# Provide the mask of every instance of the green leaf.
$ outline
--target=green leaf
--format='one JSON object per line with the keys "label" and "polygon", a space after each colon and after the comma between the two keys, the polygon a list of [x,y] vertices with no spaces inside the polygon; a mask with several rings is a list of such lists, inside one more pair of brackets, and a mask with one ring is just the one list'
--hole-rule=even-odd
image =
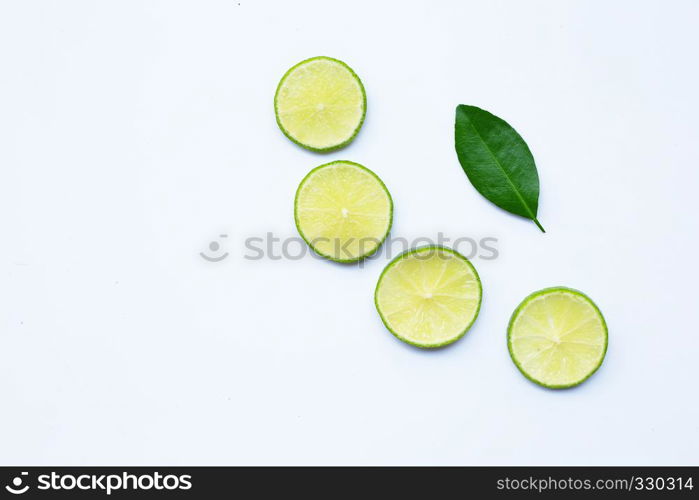
{"label": "green leaf", "polygon": [[546,232],[537,219],[539,188],[539,178],[533,157],[527,145],[520,135],[506,122],[498,117],[478,107],[466,105],[458,105],[456,109],[455,132],[455,147],[460,164],[474,187],[486,198],[501,208],[517,215],[533,220],[542,232]]}

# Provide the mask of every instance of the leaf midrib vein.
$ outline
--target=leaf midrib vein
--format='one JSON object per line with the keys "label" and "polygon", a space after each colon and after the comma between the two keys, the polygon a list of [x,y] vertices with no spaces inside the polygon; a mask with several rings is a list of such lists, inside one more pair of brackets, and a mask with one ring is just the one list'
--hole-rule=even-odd
{"label": "leaf midrib vein", "polygon": [[495,163],[500,169],[518,198],[522,204],[532,220],[534,220],[536,217],[524,199],[506,171],[501,164],[482,136],[476,128],[471,119],[467,116],[468,123],[481,141],[492,158]]}

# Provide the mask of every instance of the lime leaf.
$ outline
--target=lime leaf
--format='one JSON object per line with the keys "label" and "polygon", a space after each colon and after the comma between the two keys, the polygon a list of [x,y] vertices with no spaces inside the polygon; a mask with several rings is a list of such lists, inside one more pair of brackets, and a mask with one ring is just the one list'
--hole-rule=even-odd
{"label": "lime leaf", "polygon": [[514,214],[531,219],[544,232],[543,228],[537,219],[539,189],[539,178],[533,157],[527,145],[520,135],[504,120],[480,108],[463,104],[457,106],[455,124],[455,147],[460,164],[476,190],[497,206]]}

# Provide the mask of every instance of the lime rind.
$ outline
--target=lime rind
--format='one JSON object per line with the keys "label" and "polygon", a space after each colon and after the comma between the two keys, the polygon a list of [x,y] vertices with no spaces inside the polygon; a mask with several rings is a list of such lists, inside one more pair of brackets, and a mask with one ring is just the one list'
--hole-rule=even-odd
{"label": "lime rind", "polygon": [[[375,307],[386,329],[396,338],[410,345],[423,349],[435,349],[447,346],[461,339],[472,327],[479,315],[483,297],[481,280],[477,271],[470,260],[455,250],[441,245],[426,245],[420,247],[405,251],[393,259],[383,270],[379,278],[375,289],[374,298]],[[382,312],[378,302],[378,296],[382,281],[386,273],[400,261],[414,254],[425,251],[426,250],[434,250],[447,252],[452,254],[465,262],[472,271],[478,285],[478,300],[473,317],[466,327],[457,335],[445,341],[432,344],[425,344],[416,342],[401,335],[392,328]]]}
{"label": "lime rind", "polygon": [[[605,319],[601,311],[594,301],[583,292],[572,288],[561,286],[556,286],[539,290],[528,295],[518,306],[513,313],[508,324],[507,341],[509,354],[513,362],[517,368],[525,378],[538,385],[550,389],[564,389],[576,387],[584,382],[599,370],[606,356],[608,345],[608,327]],[[577,296],[589,303],[597,314],[601,322],[604,333],[604,346],[598,364],[588,373],[580,379],[569,384],[548,384],[533,377],[523,368],[513,352],[512,339],[512,329],[515,321],[518,317],[523,308],[533,300],[540,296],[556,292],[569,293]]]}
{"label": "lime rind", "polygon": [[[294,200],[294,218],[296,227],[299,234],[306,243],[315,253],[321,257],[337,263],[346,264],[351,264],[359,262],[373,255],[378,252],[388,236],[392,227],[394,206],[390,192],[378,175],[368,168],[356,162],[345,160],[338,160],[323,164],[314,168],[304,176],[297,189]],[[302,231],[298,213],[298,204],[299,196],[305,183],[314,173],[323,168],[329,167],[338,164],[347,164],[359,168],[368,173],[377,181],[387,196],[389,203],[388,225],[385,233],[373,250],[354,258],[344,259],[337,258],[331,255],[321,252]]]}
{"label": "lime rind", "polygon": [[[308,150],[319,153],[329,153],[343,148],[351,143],[355,138],[362,127],[365,120],[367,108],[367,101],[365,88],[361,80],[351,67],[341,60],[326,56],[316,56],[299,62],[286,71],[282,77],[276,89],[274,100],[275,119],[282,133],[290,140],[297,145]],[[362,115],[357,126],[348,139],[338,144],[323,148],[317,148],[301,142],[294,137],[282,124],[279,116],[278,103],[279,92],[288,76],[297,68],[302,65],[317,60],[328,60],[339,64],[348,70],[355,79],[359,86],[362,96]]]}

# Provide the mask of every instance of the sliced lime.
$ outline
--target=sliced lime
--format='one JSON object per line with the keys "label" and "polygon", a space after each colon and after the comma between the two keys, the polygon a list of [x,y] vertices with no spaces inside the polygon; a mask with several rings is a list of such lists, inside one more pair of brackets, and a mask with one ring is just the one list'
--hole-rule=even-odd
{"label": "sliced lime", "polygon": [[422,348],[433,348],[450,344],[463,336],[474,322],[479,312],[482,295],[480,278],[470,261],[454,250],[437,246],[427,246],[403,253],[388,264],[379,278],[375,293],[375,305],[386,328],[400,340]]}
{"label": "sliced lime", "polygon": [[608,335],[606,323],[599,309],[584,293],[561,286],[542,290],[529,295],[512,314],[508,330],[508,347],[514,363],[525,376],[536,383],[549,388],[565,388],[575,386],[583,382],[597,370],[603,361],[607,349]]}
{"label": "sliced lime", "polygon": [[274,104],[277,123],[285,135],[294,142],[308,149],[321,152],[333,150],[343,147],[353,140],[362,125],[366,110],[366,98],[364,88],[360,80],[353,70],[343,62],[332,58],[320,56],[302,61],[288,70],[279,83],[275,96]]}
{"label": "sliced lime", "polygon": [[295,222],[301,236],[317,254],[337,262],[355,262],[376,252],[386,237],[391,227],[393,207],[390,195],[386,187],[376,174],[362,165],[348,161],[336,161],[314,168],[300,183],[295,199]]}

